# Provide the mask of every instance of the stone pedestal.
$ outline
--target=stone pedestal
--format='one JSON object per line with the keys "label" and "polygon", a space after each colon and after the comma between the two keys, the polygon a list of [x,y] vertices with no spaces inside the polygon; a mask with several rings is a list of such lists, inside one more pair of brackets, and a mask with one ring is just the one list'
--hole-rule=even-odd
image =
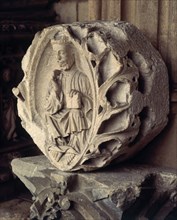
{"label": "stone pedestal", "polygon": [[34,202],[31,208],[31,219],[49,219],[78,220],[83,219],[88,220],[129,219],[176,219],[177,209],[176,205],[177,201],[177,174],[172,170],[165,170],[161,168],[156,168],[147,166],[131,165],[127,165],[116,167],[109,167],[103,170],[88,173],[78,172],[64,172],[60,171],[52,165],[45,156],[35,156],[37,157],[32,157],[16,159],[12,161],[13,172],[17,175],[30,191],[33,196]]}

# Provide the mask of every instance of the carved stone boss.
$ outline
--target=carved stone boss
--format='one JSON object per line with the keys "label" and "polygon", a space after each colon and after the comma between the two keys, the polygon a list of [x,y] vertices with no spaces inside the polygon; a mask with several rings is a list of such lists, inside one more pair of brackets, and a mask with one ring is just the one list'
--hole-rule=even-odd
{"label": "carved stone boss", "polygon": [[86,171],[93,170],[107,165],[112,161],[120,162],[132,156],[140,150],[158,134],[164,127],[167,123],[167,115],[169,111],[168,83],[168,79],[166,67],[159,54],[138,29],[129,23],[123,22],[94,22],[92,23],[77,23],[65,25],[59,25],[47,28],[41,32],[37,33],[31,45],[23,59],[22,65],[25,75],[18,87],[13,89],[14,94],[18,97],[18,111],[22,121],[22,125],[32,137],[34,141],[41,150],[58,169],[65,171],[82,169]]}

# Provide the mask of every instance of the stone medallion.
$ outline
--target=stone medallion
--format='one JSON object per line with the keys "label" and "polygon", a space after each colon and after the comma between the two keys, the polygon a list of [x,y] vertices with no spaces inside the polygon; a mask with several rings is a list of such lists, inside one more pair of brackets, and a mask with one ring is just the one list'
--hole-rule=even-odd
{"label": "stone medallion", "polygon": [[44,29],[42,32],[37,33],[22,62],[22,66],[25,75],[18,87],[13,89],[14,94],[18,97],[18,111],[21,118],[23,127],[26,129],[40,149],[57,168],[64,171],[72,171],[82,169],[86,171],[94,170],[108,165],[112,161],[120,162],[132,156],[139,151],[158,134],[159,134],[167,123],[167,115],[169,111],[168,81],[167,70],[158,52],[136,27],[126,22],[92,22],[90,23],[78,23],[62,25],[58,25]]}

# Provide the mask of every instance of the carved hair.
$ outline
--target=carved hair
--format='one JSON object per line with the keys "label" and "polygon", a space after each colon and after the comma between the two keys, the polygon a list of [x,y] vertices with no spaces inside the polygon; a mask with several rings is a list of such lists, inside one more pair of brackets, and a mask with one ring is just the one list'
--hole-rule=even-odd
{"label": "carved hair", "polygon": [[55,37],[54,35],[54,39],[51,40],[51,43],[53,50],[57,51],[62,50],[72,50],[72,52],[74,52],[73,47],[73,43],[70,41],[69,36],[63,35],[64,34],[60,35],[58,33]]}

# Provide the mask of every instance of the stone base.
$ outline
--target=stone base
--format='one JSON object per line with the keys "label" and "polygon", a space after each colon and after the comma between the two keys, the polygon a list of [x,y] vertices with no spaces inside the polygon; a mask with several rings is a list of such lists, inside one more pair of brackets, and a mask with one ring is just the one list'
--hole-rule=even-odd
{"label": "stone base", "polygon": [[13,172],[17,175],[30,191],[33,196],[34,202],[31,208],[31,219],[51,219],[74,220],[79,220],[83,219],[88,220],[106,220],[110,219],[114,220],[149,219],[166,219],[164,220],[177,219],[177,210],[176,204],[177,202],[177,174],[172,170],[167,170],[147,166],[133,165],[127,165],[123,167],[109,167],[99,171],[86,173],[80,172],[74,172],[70,173],[58,171],[48,160],[45,156],[37,156],[33,157],[14,159],[12,163]]}

